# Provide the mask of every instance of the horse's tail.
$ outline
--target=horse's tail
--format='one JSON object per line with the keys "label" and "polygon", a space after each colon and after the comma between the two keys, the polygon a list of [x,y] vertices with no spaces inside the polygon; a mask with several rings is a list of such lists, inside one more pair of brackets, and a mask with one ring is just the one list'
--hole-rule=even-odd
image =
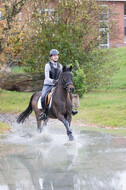
{"label": "horse's tail", "polygon": [[18,116],[17,121],[18,123],[22,123],[21,122],[23,123],[25,120],[32,112],[33,111],[31,103],[32,103],[32,100],[34,96],[36,93],[36,91],[31,97],[29,104],[29,105],[24,112],[23,112]]}

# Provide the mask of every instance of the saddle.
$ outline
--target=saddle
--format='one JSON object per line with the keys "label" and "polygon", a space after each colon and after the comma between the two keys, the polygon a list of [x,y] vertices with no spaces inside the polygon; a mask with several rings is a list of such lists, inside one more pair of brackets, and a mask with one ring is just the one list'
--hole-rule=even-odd
{"label": "saddle", "polygon": [[[52,101],[52,95],[55,89],[55,87],[53,87],[50,92],[47,93],[45,97],[45,106],[49,108],[50,109],[51,109]],[[38,109],[42,109],[41,102],[41,95],[38,101]],[[72,94],[68,93],[68,97],[71,99],[72,99],[71,95]]]}
{"label": "saddle", "polygon": [[[46,94],[45,99],[45,103],[46,107],[51,108],[52,100],[52,95],[54,91],[55,87],[53,87],[50,92]],[[38,101],[38,109],[42,109],[41,102],[41,95]]]}
{"label": "saddle", "polygon": [[52,95],[54,91],[55,87],[53,87],[50,92],[46,94],[45,99],[45,106],[51,108],[52,100]]}
{"label": "saddle", "polygon": [[45,97],[45,106],[47,107],[48,111],[48,113],[54,118],[58,118],[56,116],[51,109],[52,101],[52,95],[55,89],[55,88],[54,86],[48,94],[47,92],[47,95]]}

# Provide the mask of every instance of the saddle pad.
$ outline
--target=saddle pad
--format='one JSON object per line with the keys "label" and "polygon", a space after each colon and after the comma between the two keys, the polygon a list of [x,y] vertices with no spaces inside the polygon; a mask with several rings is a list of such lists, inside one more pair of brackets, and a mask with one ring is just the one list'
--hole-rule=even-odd
{"label": "saddle pad", "polygon": [[38,109],[42,109],[41,102],[41,95],[38,101],[38,106],[37,104],[38,108]]}

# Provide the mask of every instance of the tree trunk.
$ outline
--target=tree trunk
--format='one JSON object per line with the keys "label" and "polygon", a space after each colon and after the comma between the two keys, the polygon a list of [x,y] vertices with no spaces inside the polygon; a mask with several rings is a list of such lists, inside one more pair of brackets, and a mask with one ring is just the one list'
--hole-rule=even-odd
{"label": "tree trunk", "polygon": [[9,73],[8,76],[4,77],[0,79],[0,88],[2,89],[14,91],[14,90],[17,91],[23,92],[21,91],[29,92],[33,92],[42,90],[43,83],[44,79],[44,74],[35,73],[31,74],[32,73],[15,74]]}

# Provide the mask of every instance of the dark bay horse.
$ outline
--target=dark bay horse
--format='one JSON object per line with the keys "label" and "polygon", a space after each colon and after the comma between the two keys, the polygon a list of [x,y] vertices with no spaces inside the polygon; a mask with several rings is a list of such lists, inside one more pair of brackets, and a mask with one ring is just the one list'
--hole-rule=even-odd
{"label": "dark bay horse", "polygon": [[[73,81],[73,77],[71,71],[72,71],[72,67],[73,66],[69,67],[64,66],[60,75],[59,78],[58,82],[54,91],[52,95],[52,99],[51,110],[54,114],[54,115],[49,112],[51,111],[48,111],[48,118],[56,118],[60,120],[64,125],[66,127],[67,133],[68,136],[70,141],[74,140],[74,138],[72,134],[72,130],[70,128],[71,121],[72,105],[72,93],[74,90]],[[42,110],[38,109],[38,101],[41,95],[41,91],[39,92],[35,92],[32,96],[30,100],[29,105],[26,110],[19,115],[17,121],[18,123],[22,122],[22,124],[25,120],[31,113],[34,110],[36,116],[38,131],[40,132],[42,131],[41,124],[41,120],[39,120],[39,115],[41,114]]]}

